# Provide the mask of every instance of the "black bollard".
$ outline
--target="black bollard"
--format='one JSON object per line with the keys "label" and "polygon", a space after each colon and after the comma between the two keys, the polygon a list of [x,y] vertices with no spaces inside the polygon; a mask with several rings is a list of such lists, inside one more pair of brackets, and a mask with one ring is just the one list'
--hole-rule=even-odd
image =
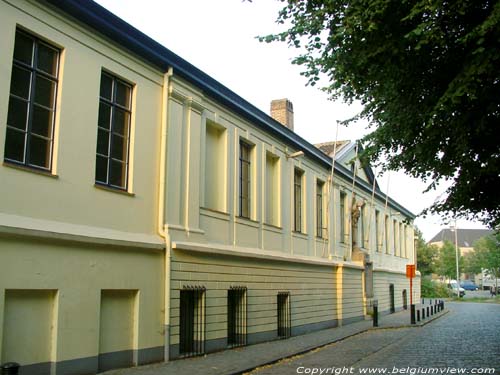
{"label": "black bollard", "polygon": [[411,324],[416,324],[415,315],[415,306],[413,303],[411,306]]}
{"label": "black bollard", "polygon": [[417,310],[417,322],[420,322],[420,310]]}
{"label": "black bollard", "polygon": [[422,308],[422,320],[425,319],[425,308]]}
{"label": "black bollard", "polygon": [[429,317],[430,317],[429,305],[428,307],[427,305],[426,312],[426,316]]}
{"label": "black bollard", "polygon": [[378,327],[378,302],[376,301],[374,301],[373,306],[373,327]]}
{"label": "black bollard", "polygon": [[1,375],[17,375],[19,371],[19,367],[20,367],[19,363],[13,362],[7,362],[0,366],[1,371]]}

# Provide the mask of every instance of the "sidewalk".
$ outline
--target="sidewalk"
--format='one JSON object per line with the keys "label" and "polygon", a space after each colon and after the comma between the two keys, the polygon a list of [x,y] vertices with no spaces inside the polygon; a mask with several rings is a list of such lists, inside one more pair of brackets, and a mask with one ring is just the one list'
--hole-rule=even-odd
{"label": "sidewalk", "polygon": [[[390,329],[409,327],[420,327],[449,312],[445,307],[445,310],[437,313],[414,325],[410,321],[410,310],[404,310],[388,315],[379,316],[379,328],[374,328],[372,320],[365,320],[339,327],[314,332],[281,340],[267,342],[219,352],[199,357],[175,360],[167,363],[162,363],[108,371],[105,375],[165,375],[169,374],[182,375],[203,374],[212,375],[235,375],[250,371],[257,367],[276,362],[282,359],[301,354],[309,351],[350,337],[372,329]],[[425,305],[416,305],[416,309],[429,306],[427,300]]]}

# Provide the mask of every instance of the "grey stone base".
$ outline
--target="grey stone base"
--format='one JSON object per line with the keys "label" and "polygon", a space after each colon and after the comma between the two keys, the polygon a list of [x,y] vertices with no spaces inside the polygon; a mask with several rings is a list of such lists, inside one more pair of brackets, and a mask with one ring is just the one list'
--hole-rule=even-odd
{"label": "grey stone base", "polygon": [[[295,336],[311,332],[338,326],[338,320],[330,320],[330,321],[308,324],[300,326],[292,327],[292,336]],[[271,330],[273,331],[268,331],[250,334],[247,337],[247,344],[250,345],[265,342],[276,340],[278,339],[277,330]],[[205,344],[205,352],[208,353],[229,349],[227,342],[227,338],[221,338],[223,339],[208,340]],[[176,359],[181,358],[179,351],[179,344],[171,345],[169,353],[171,359]]]}
{"label": "grey stone base", "polygon": [[361,321],[365,319],[364,316],[357,316],[355,317],[347,318],[342,320],[342,325],[346,325],[354,323]]}
{"label": "grey stone base", "polygon": [[[62,361],[56,363],[48,362],[21,366],[19,370],[19,375],[51,375],[51,367],[55,367],[55,371],[57,375],[77,375],[92,374],[116,368],[127,367],[133,366],[133,350],[122,351],[102,354],[98,356]],[[163,360],[163,346],[143,349],[138,350],[138,365],[141,365],[155,362],[159,362]]]}

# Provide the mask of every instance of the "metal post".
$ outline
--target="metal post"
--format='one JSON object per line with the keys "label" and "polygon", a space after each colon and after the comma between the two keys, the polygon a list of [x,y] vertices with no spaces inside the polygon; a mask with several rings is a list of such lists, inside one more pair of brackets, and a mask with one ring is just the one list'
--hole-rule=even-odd
{"label": "metal post", "polygon": [[457,291],[457,297],[460,298],[460,288],[459,283],[460,285],[459,270],[459,258],[458,241],[458,237],[457,233],[458,231],[456,219],[455,220],[455,226],[454,230],[455,234],[455,240],[456,260],[456,279],[457,287],[456,285]]}
{"label": "metal post", "polygon": [[411,324],[416,324],[415,315],[415,305],[413,304],[411,304]]}
{"label": "metal post", "polygon": [[373,327],[378,327],[378,302],[379,301],[375,300],[373,302]]}
{"label": "metal post", "polygon": [[0,366],[1,374],[2,375],[17,375],[19,371],[20,364],[15,362],[7,362]]}
{"label": "metal post", "polygon": [[417,310],[417,320],[419,323],[421,319],[420,318],[420,310]]}

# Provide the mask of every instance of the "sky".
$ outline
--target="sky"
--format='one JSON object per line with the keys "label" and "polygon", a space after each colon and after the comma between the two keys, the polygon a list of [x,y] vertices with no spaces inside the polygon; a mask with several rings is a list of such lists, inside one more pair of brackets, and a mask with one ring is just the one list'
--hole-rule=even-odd
{"label": "sky", "polygon": [[[255,37],[283,31],[275,21],[282,4],[278,1],[262,0],[245,1],[239,0],[96,0],[101,5],[200,69],[263,111],[269,113],[270,102],[274,99],[287,98],[293,102],[295,132],[311,144],[336,140],[337,122],[353,117],[363,108],[358,104],[348,105],[340,101],[330,101],[327,95],[315,87],[306,86],[306,79],[300,75],[300,68],[290,63],[297,51],[288,47],[283,43],[261,43]],[[443,194],[447,186],[443,184],[435,191],[423,194],[426,184],[401,172],[390,172],[376,178],[382,191],[417,215]],[[425,218],[418,216],[414,223],[423,233],[425,239],[429,240],[442,229],[449,227],[439,216],[432,215]],[[365,122],[359,122],[348,127],[339,126],[337,140],[356,140],[369,132]],[[458,220],[457,228],[483,228],[478,222]]]}

